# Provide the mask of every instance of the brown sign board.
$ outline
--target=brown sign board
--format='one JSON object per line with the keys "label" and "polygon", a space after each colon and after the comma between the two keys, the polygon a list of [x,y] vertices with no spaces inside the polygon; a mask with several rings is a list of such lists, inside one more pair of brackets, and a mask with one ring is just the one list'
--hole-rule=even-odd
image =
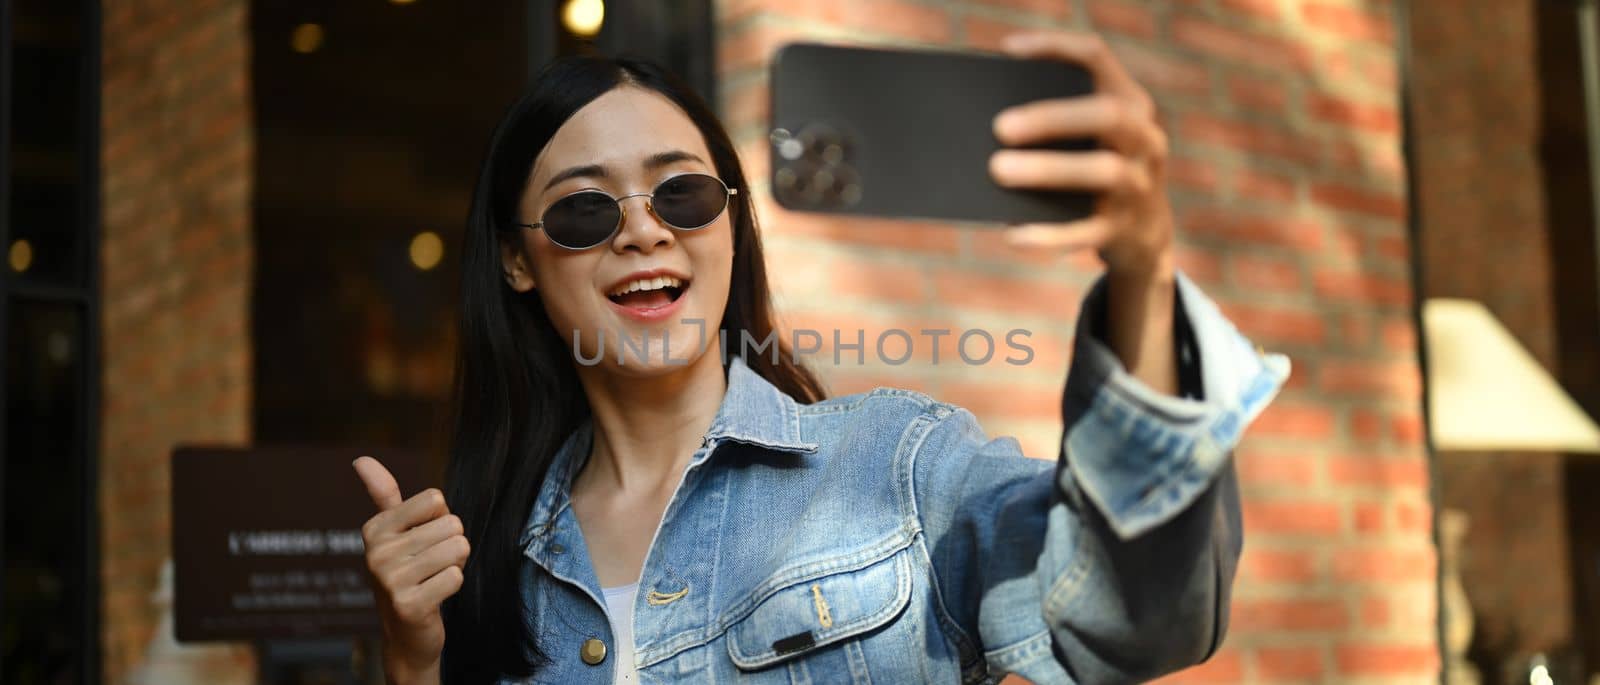
{"label": "brown sign board", "polygon": [[377,510],[351,465],[355,457],[370,453],[393,473],[405,498],[434,483],[424,483],[421,455],[396,450],[368,451],[319,447],[246,448],[179,446],[172,453],[171,474],[175,638],[180,642],[291,639],[375,635],[381,631],[365,564],[361,527]]}

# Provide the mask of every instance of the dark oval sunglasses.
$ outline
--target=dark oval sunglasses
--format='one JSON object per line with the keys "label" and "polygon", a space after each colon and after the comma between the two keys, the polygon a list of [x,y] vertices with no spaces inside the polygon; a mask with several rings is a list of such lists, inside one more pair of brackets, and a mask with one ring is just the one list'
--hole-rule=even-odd
{"label": "dark oval sunglasses", "polygon": [[688,231],[702,228],[714,222],[727,207],[730,197],[739,191],[728,187],[718,178],[707,174],[691,173],[671,177],[662,181],[651,193],[636,193],[615,198],[597,189],[582,190],[562,197],[546,209],[539,222],[531,224],[515,224],[522,227],[543,230],[552,242],[567,249],[578,250],[587,249],[604,243],[617,233],[625,219],[625,210],[620,201],[641,195],[647,198],[647,208],[671,228]]}

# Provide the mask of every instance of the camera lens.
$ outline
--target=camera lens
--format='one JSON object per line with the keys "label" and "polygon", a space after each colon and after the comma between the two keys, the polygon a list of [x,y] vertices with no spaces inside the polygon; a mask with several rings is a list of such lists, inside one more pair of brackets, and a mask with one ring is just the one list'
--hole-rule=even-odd
{"label": "camera lens", "polygon": [[822,150],[821,155],[823,161],[828,164],[837,164],[843,161],[845,151],[843,145],[838,142],[830,142],[825,145]]}
{"label": "camera lens", "polygon": [[817,171],[812,177],[812,186],[825,191],[833,190],[835,177],[833,173],[825,168]]}
{"label": "camera lens", "polygon": [[847,206],[854,206],[860,202],[862,195],[861,186],[857,183],[849,183],[844,185],[840,193],[840,200]]}
{"label": "camera lens", "polygon": [[834,167],[831,172],[833,193],[831,193],[836,205],[853,206],[860,202],[862,195],[862,189],[858,173],[851,166],[842,164]]}

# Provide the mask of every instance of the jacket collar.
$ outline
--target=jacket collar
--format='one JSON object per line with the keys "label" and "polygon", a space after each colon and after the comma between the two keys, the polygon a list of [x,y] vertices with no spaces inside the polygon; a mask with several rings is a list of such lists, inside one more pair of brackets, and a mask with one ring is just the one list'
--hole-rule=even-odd
{"label": "jacket collar", "polygon": [[[804,453],[816,452],[817,443],[802,440],[797,402],[746,365],[742,357],[734,356],[726,364],[727,388],[719,409],[702,442],[703,448],[691,463],[691,467],[706,460],[720,442],[730,440],[777,451]],[[553,526],[557,517],[569,504],[572,481],[592,450],[594,425],[591,418],[586,418],[568,437],[555,454],[518,543],[525,548],[535,536],[544,534]]]}
{"label": "jacket collar", "polygon": [[727,363],[727,390],[717,414],[705,436],[708,443],[724,438],[781,451],[798,452],[814,452],[818,445],[801,439],[798,403],[746,365],[742,357],[735,356]]}

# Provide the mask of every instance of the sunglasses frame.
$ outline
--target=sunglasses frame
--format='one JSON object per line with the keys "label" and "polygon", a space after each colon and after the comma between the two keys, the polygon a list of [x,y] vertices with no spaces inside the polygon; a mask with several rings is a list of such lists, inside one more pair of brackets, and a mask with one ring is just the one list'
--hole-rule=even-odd
{"label": "sunglasses frame", "polygon": [[[721,179],[715,175],[697,172],[673,175],[659,182],[651,192],[630,194],[615,198],[602,190],[594,188],[579,190],[560,197],[544,210],[547,214],[551,207],[569,198],[586,193],[599,194],[613,201],[619,212],[617,221],[611,230],[605,237],[590,245],[575,247],[564,244],[545,232],[551,243],[566,249],[576,251],[591,249],[605,243],[615,237],[626,220],[627,208],[621,203],[626,199],[643,196],[647,198],[646,209],[665,225],[676,230],[689,231],[701,229],[713,223],[728,210],[732,197],[738,195],[738,189],[730,187]],[[725,190],[723,207],[705,223],[695,227],[680,227],[665,219],[655,212],[653,204],[654,196],[661,187],[670,181],[687,176],[702,176],[713,180]],[[540,221],[531,224],[519,223],[513,225],[540,231],[545,223],[542,216]]]}

